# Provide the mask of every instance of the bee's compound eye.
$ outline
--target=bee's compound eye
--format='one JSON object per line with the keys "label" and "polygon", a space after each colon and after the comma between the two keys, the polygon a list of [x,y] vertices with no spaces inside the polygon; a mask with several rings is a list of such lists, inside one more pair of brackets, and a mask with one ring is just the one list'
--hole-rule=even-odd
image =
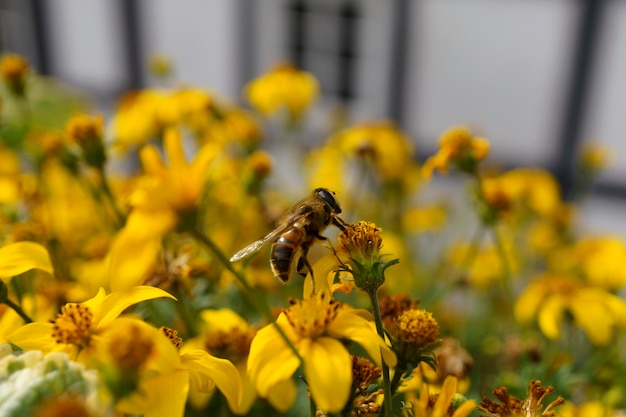
{"label": "bee's compound eye", "polygon": [[332,208],[335,213],[341,213],[341,209],[334,196],[333,192],[327,189],[323,188],[319,188],[315,190],[315,194],[319,196]]}

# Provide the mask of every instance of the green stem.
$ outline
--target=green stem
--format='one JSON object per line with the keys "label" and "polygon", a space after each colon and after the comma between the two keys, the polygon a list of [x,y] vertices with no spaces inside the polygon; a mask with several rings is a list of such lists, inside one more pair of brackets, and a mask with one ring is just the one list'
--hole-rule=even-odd
{"label": "green stem", "polygon": [[98,172],[99,172],[101,188],[117,218],[120,227],[124,226],[126,222],[126,217],[119,208],[117,204],[114,196],[108,182],[103,169],[99,169]]}
{"label": "green stem", "polygon": [[221,264],[234,276],[237,282],[244,290],[242,293],[249,303],[270,323],[271,323],[290,349],[298,359],[302,366],[305,362],[292,342],[287,336],[284,331],[277,323],[269,307],[265,302],[264,297],[256,297],[254,288],[248,282],[246,278],[241,271],[237,270],[216,244],[203,233],[196,229],[192,229],[192,235],[205,245],[216,257]]}
{"label": "green stem", "polygon": [[7,298],[5,298],[2,302],[12,309],[27,323],[32,323],[35,321],[29,317],[23,310],[19,305],[13,302]]}
{"label": "green stem", "polygon": [[495,225],[493,225],[492,228],[494,239],[499,256],[501,258],[503,277],[503,285],[506,297],[509,299],[511,305],[513,305],[514,295],[513,295],[511,279],[511,269],[509,264],[507,255],[500,235]]}
{"label": "green stem", "polygon": [[[492,230],[496,247],[497,250],[502,263],[503,281],[503,288],[510,305],[512,306],[514,298],[512,290],[511,279],[511,270],[503,243],[500,235],[497,229],[497,224],[495,220],[488,223]],[[488,206],[482,179],[477,171],[475,171],[473,176],[477,183],[479,198]]]}
{"label": "green stem", "polygon": [[393,378],[391,382],[391,392],[394,393],[396,392],[400,384],[402,377],[402,376],[406,371],[407,370],[399,366],[397,366],[395,370]]}
{"label": "green stem", "polygon": [[313,398],[310,395],[309,400],[309,417],[316,417],[317,407]]}
{"label": "green stem", "polygon": [[[385,417],[393,417],[392,406],[392,395],[390,377],[389,368],[383,359],[382,364],[384,399],[383,408]],[[368,291],[368,295],[369,295],[378,335],[385,340],[385,335],[377,294],[377,290]]]}

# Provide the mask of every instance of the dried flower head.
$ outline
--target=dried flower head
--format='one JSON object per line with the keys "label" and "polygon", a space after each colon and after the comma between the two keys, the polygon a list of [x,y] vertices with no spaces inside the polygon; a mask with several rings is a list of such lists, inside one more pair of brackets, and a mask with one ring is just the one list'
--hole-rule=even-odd
{"label": "dried flower head", "polygon": [[553,417],[557,414],[551,409],[565,402],[563,397],[559,396],[544,408],[542,402],[548,395],[553,394],[554,390],[553,386],[543,387],[540,380],[532,380],[528,387],[527,396],[523,401],[509,394],[506,387],[499,387],[495,389],[493,393],[500,402],[500,404],[485,397],[477,408],[480,412],[487,413],[481,417]]}

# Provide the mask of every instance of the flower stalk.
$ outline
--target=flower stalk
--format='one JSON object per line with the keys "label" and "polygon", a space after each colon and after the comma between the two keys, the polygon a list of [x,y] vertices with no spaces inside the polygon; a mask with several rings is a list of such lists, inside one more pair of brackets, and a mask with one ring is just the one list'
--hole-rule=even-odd
{"label": "flower stalk", "polygon": [[20,306],[8,298],[8,287],[4,282],[0,280],[0,303],[4,304],[13,310],[27,323],[32,323],[33,319],[28,316]]}

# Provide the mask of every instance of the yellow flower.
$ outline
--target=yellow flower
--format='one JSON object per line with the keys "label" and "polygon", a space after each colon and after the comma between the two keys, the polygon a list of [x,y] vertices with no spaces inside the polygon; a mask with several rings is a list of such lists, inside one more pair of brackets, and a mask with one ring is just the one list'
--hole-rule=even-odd
{"label": "yellow flower", "polygon": [[145,173],[137,189],[131,196],[132,209],[125,226],[119,233],[113,242],[109,257],[112,281],[111,286],[114,290],[126,288],[142,283],[153,266],[161,244],[162,237],[168,232],[173,230],[183,221],[189,222],[191,226],[195,226],[196,210],[203,191],[208,174],[209,166],[219,153],[220,149],[208,144],[201,148],[192,162],[187,164],[180,134],[175,129],[170,129],[165,132],[164,145],[169,166],[165,165],[157,149],[152,146],[143,147],[140,154]]}
{"label": "yellow flower", "polygon": [[586,142],[581,147],[579,156],[582,169],[588,172],[595,173],[610,167],[615,164],[614,152],[609,148],[600,144],[592,142]]}
{"label": "yellow flower", "polygon": [[515,308],[515,316],[520,323],[530,323],[536,317],[540,329],[545,336],[554,340],[560,338],[560,326],[567,312],[571,314],[575,325],[583,329],[593,344],[598,345],[607,345],[613,337],[613,329],[617,326],[623,328],[626,324],[626,304],[622,299],[599,288],[589,286],[580,281],[570,277],[553,273],[546,273],[541,275],[528,286],[518,299]]}
{"label": "yellow flower", "polygon": [[165,297],[175,299],[170,294],[158,288],[143,286],[138,286],[123,292],[114,292],[107,295],[102,288],[96,296],[82,303],[71,303],[65,304],[55,319],[48,322],[37,322],[26,324],[8,336],[10,342],[25,350],[40,350],[44,352],[63,351],[75,359],[87,360],[92,352],[92,342],[122,313],[129,307],[139,302],[151,299]]}
{"label": "yellow flower", "polygon": [[24,241],[9,244],[0,248],[0,277],[6,282],[11,278],[33,269],[38,269],[53,275],[53,267],[47,249],[43,246],[37,243]]}
{"label": "yellow flower", "polygon": [[457,378],[449,375],[444,382],[441,391],[434,398],[429,395],[429,387],[424,383],[421,390],[419,399],[413,402],[412,415],[416,417],[467,417],[476,407],[476,403],[472,400],[465,401],[455,409],[450,407],[455,396],[457,387]]}
{"label": "yellow flower", "polygon": [[383,181],[393,181],[406,179],[414,165],[413,157],[415,152],[413,143],[409,137],[391,122],[381,121],[350,127],[336,133],[328,139],[329,143],[338,147],[349,159],[358,158],[371,162],[378,171]]}
{"label": "yellow flower", "polygon": [[446,208],[439,204],[435,204],[431,205],[407,208],[404,212],[402,218],[403,229],[409,232],[419,233],[428,232],[434,232],[440,230],[445,225],[448,215]]}
{"label": "yellow flower", "polygon": [[21,181],[20,156],[14,151],[0,146],[0,204],[17,204],[21,197]]}
{"label": "yellow flower", "polygon": [[486,139],[473,136],[468,128],[463,126],[457,126],[447,130],[439,137],[439,149],[437,153],[426,161],[422,168],[422,173],[425,178],[430,178],[434,170],[437,170],[444,174],[448,172],[450,164],[452,164],[462,171],[471,173],[475,172],[476,164],[488,156],[490,145]]}
{"label": "yellow flower", "polygon": [[134,387],[131,392],[114,392],[120,400],[116,404],[116,411],[131,414],[142,414],[148,417],[183,417],[190,389],[206,393],[212,392],[216,388],[222,392],[231,407],[236,408],[241,400],[241,385],[239,375],[232,363],[227,360],[214,357],[202,350],[189,349],[185,352],[178,352],[182,342],[173,329],[164,328],[158,329],[138,319],[127,317],[116,319],[97,339],[99,369],[106,370],[112,379],[109,383],[111,389],[118,390],[124,387]]}
{"label": "yellow flower", "polygon": [[26,59],[20,55],[16,54],[5,54],[0,60],[0,75],[8,89],[14,94],[19,95],[23,95],[27,76],[30,68],[30,65]]}
{"label": "yellow flower", "polygon": [[621,415],[616,412],[614,413],[612,409],[604,405],[598,401],[589,401],[591,402],[586,402],[579,405],[575,405],[570,402],[565,402],[559,409],[559,417],[618,417]]}
{"label": "yellow flower", "polygon": [[106,161],[106,156],[103,141],[103,126],[104,120],[102,115],[92,116],[84,114],[80,114],[71,118],[66,125],[66,135],[79,146],[82,152],[83,158],[88,165],[102,170]]}
{"label": "yellow flower", "polygon": [[[466,268],[465,272],[470,283],[475,288],[486,289],[503,278],[505,271],[502,256],[497,247],[491,244],[485,246],[475,247],[468,245],[470,244],[457,243],[451,249],[447,259],[449,263],[457,267]],[[517,273],[520,267],[520,263],[515,254],[513,243],[510,239],[503,239],[503,246],[507,264],[511,274]]]}
{"label": "yellow flower", "polygon": [[287,110],[290,122],[297,122],[319,94],[319,86],[317,80],[312,74],[299,70],[287,63],[283,63],[276,66],[265,74],[249,82],[244,89],[244,94],[252,106],[265,116],[270,116],[282,109]]}
{"label": "yellow flower", "polygon": [[623,240],[618,237],[607,236],[605,237],[589,237],[581,239],[575,244],[573,258],[583,274],[584,278],[589,284],[612,290],[617,290],[626,285],[626,246]]}
{"label": "yellow flower", "polygon": [[[352,380],[352,362],[349,352],[341,342],[345,338],[360,345],[380,367],[381,361],[381,354],[386,363],[395,366],[396,358],[392,351],[376,333],[370,322],[363,317],[364,312],[347,308],[325,296],[308,298],[294,303],[277,318],[276,325],[280,326],[302,358],[305,376],[312,398],[320,409],[329,412],[338,412],[344,408],[349,397]],[[274,325],[268,325],[258,332],[252,343],[248,364],[248,373],[260,396],[265,398],[277,385],[288,383],[293,386],[292,376],[300,365],[300,360],[279,335]],[[285,400],[285,407],[289,408],[292,404]]]}
{"label": "yellow flower", "polygon": [[542,169],[530,168],[521,168],[508,171],[496,177],[487,178],[483,180],[484,191],[486,195],[487,200],[498,201],[506,200],[509,206],[517,207],[519,209],[530,210],[531,213],[540,216],[549,216],[561,207],[560,188],[556,179],[548,172]]}
{"label": "yellow flower", "polygon": [[[257,398],[255,389],[247,373],[248,356],[252,339],[257,331],[245,320],[232,310],[226,308],[217,310],[205,310],[200,313],[203,321],[199,336],[185,342],[181,352],[185,352],[189,349],[196,349],[207,350],[211,355],[231,361],[235,366],[241,377],[242,387],[242,396],[240,404],[236,407],[229,405],[234,413],[243,415],[248,413]],[[209,398],[200,396],[193,389],[190,394],[191,401],[198,409],[203,407]],[[268,399],[276,408],[280,408],[280,401],[275,401],[279,399],[284,401],[285,392],[278,395],[270,395]]]}

